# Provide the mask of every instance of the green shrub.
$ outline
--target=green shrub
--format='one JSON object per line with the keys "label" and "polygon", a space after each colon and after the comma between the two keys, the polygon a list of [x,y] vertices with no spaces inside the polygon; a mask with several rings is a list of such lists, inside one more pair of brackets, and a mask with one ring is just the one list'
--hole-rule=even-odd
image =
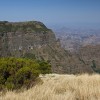
{"label": "green shrub", "polygon": [[41,65],[39,67],[40,73],[44,74],[49,73],[51,73],[51,65],[44,61],[40,61],[39,64]]}
{"label": "green shrub", "polygon": [[39,61],[34,60],[25,58],[0,58],[0,89],[9,89],[7,90],[12,89],[12,90],[14,89],[18,89],[22,87],[30,88],[29,87],[31,86],[32,82],[33,82],[38,78],[39,74],[43,74],[50,73],[51,71],[51,67],[47,62]]}

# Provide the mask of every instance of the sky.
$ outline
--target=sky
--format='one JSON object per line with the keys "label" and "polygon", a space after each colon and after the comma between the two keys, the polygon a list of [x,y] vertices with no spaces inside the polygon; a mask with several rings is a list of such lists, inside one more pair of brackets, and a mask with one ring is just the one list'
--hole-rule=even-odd
{"label": "sky", "polygon": [[100,24],[100,0],[0,0],[0,21],[4,21],[4,20],[16,22],[14,21],[26,21],[35,20],[40,21],[44,23],[49,25],[50,24],[64,24],[69,23],[69,24],[73,23],[78,24],[78,23],[89,24],[87,23],[94,24]]}

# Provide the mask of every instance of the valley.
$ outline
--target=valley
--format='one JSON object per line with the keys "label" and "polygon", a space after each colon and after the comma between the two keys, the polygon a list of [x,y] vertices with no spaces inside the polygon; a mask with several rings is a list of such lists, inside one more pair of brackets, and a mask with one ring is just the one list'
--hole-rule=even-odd
{"label": "valley", "polygon": [[71,51],[69,52],[74,52],[78,50],[82,47],[89,45],[100,45],[100,29],[99,28],[95,29],[97,28],[73,28],[69,27],[71,28],[64,27],[60,28],[59,29],[57,28],[53,28],[54,31],[56,35],[56,38],[60,39],[62,47],[65,49]]}

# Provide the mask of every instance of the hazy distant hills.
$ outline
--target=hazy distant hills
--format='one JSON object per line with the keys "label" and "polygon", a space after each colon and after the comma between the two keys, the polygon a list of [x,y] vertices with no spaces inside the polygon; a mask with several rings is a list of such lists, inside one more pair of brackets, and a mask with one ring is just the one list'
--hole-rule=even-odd
{"label": "hazy distant hills", "polygon": [[60,39],[62,47],[63,47],[67,50],[71,51],[72,52],[77,50],[81,47],[88,45],[95,45],[100,44],[100,30],[98,29],[87,29],[85,28],[81,29],[83,28],[79,28],[73,29],[75,28],[68,28],[64,27],[60,29],[56,29],[55,31],[56,35],[56,37]]}

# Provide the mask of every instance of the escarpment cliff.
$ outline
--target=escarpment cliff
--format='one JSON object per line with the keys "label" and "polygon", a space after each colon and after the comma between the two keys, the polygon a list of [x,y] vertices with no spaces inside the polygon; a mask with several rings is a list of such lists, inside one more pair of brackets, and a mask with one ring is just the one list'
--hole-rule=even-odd
{"label": "escarpment cliff", "polygon": [[54,33],[49,29],[42,23],[37,21],[19,22],[13,22],[1,21],[0,24],[0,57],[7,57],[11,56],[16,57],[29,57],[41,60],[45,60],[50,62],[52,66],[52,71],[58,73],[76,73],[89,72],[93,72],[93,70],[91,67],[87,67],[83,61],[78,58],[79,57],[74,56],[67,51],[64,50],[60,45],[60,41],[58,40],[56,40]]}

